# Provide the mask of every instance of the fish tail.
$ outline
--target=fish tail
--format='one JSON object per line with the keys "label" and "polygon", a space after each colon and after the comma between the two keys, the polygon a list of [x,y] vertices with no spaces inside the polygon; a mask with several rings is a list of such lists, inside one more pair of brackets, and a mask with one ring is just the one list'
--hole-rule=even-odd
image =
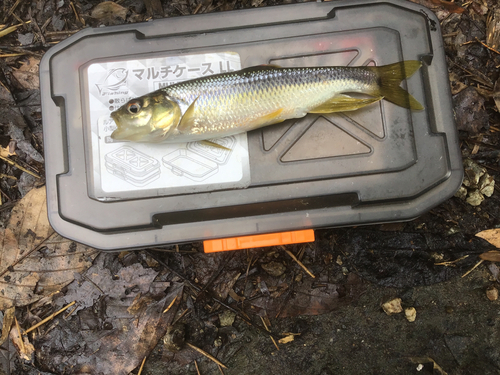
{"label": "fish tail", "polygon": [[404,89],[400,87],[401,81],[413,75],[421,66],[421,61],[409,60],[388,65],[377,67],[370,67],[378,76],[379,89],[376,95],[384,96],[384,99],[402,107],[414,110],[421,110],[425,108],[410,94]]}

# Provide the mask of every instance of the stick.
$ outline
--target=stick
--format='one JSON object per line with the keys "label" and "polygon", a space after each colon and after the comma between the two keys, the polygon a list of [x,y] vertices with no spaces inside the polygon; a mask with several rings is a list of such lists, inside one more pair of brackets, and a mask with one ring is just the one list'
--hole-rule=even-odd
{"label": "stick", "polygon": [[476,37],[476,41],[483,45],[484,47],[493,52],[500,55],[500,52],[496,50],[495,49],[490,47],[486,44],[482,42]]}
{"label": "stick", "polygon": [[169,306],[162,312],[165,313],[170,310],[170,309],[173,305],[175,302],[177,298],[177,296],[175,296],[171,303],[170,302]]}
{"label": "stick", "polygon": [[193,345],[188,342],[186,342],[187,345],[194,350],[205,356],[214,362],[218,365],[224,368],[228,368],[224,364],[208,353],[197,347]]}
{"label": "stick", "polygon": [[58,311],[52,314],[48,317],[44,319],[40,322],[36,324],[24,332],[24,334],[26,334],[37,328],[55,317],[56,316],[64,311],[76,303],[76,301],[74,301],[64,307]]}
{"label": "stick", "polygon": [[32,172],[28,170],[11,160],[2,156],[0,156],[0,160],[1,159],[5,161],[19,169],[33,176],[38,179],[41,177]]}
{"label": "stick", "polygon": [[[261,315],[260,317],[265,328],[269,333],[270,331],[263,317]],[[274,338],[270,335],[270,337],[273,343],[279,352],[279,350],[280,350]]]}
{"label": "stick", "polygon": [[201,375],[196,361],[195,359],[194,361],[197,373],[197,375]]}
{"label": "stick", "polygon": [[468,275],[469,274],[481,264],[485,261],[483,260],[481,260],[468,271],[463,275],[461,276],[462,278]]}
{"label": "stick", "polygon": [[434,263],[434,265],[447,266],[452,266],[456,263],[462,260],[467,258],[470,255],[466,255],[452,261],[446,261],[438,263]]}
{"label": "stick", "polygon": [[313,278],[315,278],[314,274],[312,274],[304,264],[297,259],[293,253],[288,250],[283,246],[280,246],[287,254],[291,256],[293,260],[299,264],[299,266],[303,268],[305,272],[306,272]]}
{"label": "stick", "polygon": [[143,369],[144,363],[145,365],[146,356],[145,356],[141,364],[139,371],[138,370],[138,375],[141,375]]}

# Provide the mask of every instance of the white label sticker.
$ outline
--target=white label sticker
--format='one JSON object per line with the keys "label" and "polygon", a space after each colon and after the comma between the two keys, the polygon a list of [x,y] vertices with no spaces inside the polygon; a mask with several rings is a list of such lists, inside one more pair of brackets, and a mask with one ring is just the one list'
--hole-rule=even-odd
{"label": "white label sticker", "polygon": [[222,189],[247,187],[250,182],[250,172],[247,139],[246,133],[214,140],[230,150],[208,146],[197,142],[183,144],[116,142],[109,136],[117,127],[109,115],[131,99],[184,80],[242,69],[238,53],[226,52],[135,60],[93,63],[87,69],[89,120],[91,129],[90,148],[90,158],[87,162],[94,175],[89,176],[90,195],[99,200],[111,200],[218,190]]}

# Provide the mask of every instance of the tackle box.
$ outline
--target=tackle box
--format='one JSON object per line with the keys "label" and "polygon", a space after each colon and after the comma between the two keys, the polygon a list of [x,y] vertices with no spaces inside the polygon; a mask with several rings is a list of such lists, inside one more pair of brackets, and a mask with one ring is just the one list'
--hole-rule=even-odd
{"label": "tackle box", "polygon": [[[452,196],[461,184],[463,171],[455,126],[442,38],[438,21],[431,11],[411,2],[392,0],[340,0],[329,2],[305,3],[165,19],[149,22],[83,30],[50,49],[40,63],[48,213],[53,228],[63,236],[103,250],[144,247],[204,240],[208,251],[313,240],[311,229],[408,220],[414,218]],[[422,68],[401,84],[426,108],[421,111],[410,111],[383,100],[357,111],[331,114],[312,114],[248,133],[215,140],[229,150],[210,147],[200,143],[176,144],[147,144],[114,141],[110,136],[116,126],[108,114],[132,98],[183,80],[264,64],[288,67],[315,66],[379,66],[404,60],[421,60]]]}

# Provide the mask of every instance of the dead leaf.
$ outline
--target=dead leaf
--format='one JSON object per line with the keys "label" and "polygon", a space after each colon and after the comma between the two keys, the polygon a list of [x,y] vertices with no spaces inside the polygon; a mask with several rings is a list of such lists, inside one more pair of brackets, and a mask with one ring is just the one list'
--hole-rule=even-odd
{"label": "dead leaf", "polygon": [[24,306],[34,302],[62,288],[73,281],[75,272],[80,272],[88,268],[97,254],[95,249],[74,242],[64,238],[55,233],[48,222],[46,200],[46,192],[45,187],[31,190],[24,198],[19,201],[12,211],[10,220],[6,228],[0,230],[0,297],[0,311],[13,306]]}
{"label": "dead leaf", "polygon": [[4,312],[2,331],[2,335],[0,339],[0,346],[3,345],[3,344],[8,337],[11,329],[12,324],[14,320],[15,307],[13,306],[9,308]]}
{"label": "dead leaf", "polygon": [[7,87],[0,81],[0,125],[7,126],[11,123],[18,127],[22,129],[26,127],[27,125],[25,120],[19,109],[16,105],[16,103],[11,93]]}
{"label": "dead leaf", "polygon": [[493,98],[498,111],[500,111],[500,77],[496,82],[494,88]]}
{"label": "dead leaf", "polygon": [[121,23],[117,20],[125,20],[128,10],[122,6],[115,3],[111,1],[105,1],[98,4],[91,13],[91,17],[100,21],[106,24],[112,24]]}
{"label": "dead leaf", "polygon": [[[123,267],[115,274],[111,274],[111,271],[105,267],[106,259],[109,258],[108,254],[102,253],[95,261],[93,265],[85,272],[84,276],[76,276],[74,282],[68,285],[66,293],[58,299],[59,304],[63,305],[75,300],[78,301],[78,306],[75,312],[85,308],[93,306],[96,301],[102,296],[107,296],[107,304],[106,313],[113,315],[119,312],[128,318],[129,316],[126,311],[132,303],[136,297],[144,296],[152,289],[166,290],[170,283],[163,283],[153,282],[158,272],[150,268],[144,268],[140,263],[135,263],[127,267]],[[157,288],[155,284],[160,284]]]}
{"label": "dead leaf", "polygon": [[[253,308],[262,308],[271,318],[280,317],[291,317],[299,315],[318,315],[330,312],[342,306],[348,305],[362,293],[363,287],[361,279],[353,274],[350,274],[348,280],[343,284],[333,284],[325,282],[322,287],[314,287],[312,284],[316,282],[312,279],[306,279],[301,283],[295,286],[292,292],[284,294],[277,298],[265,296],[251,300]],[[267,281],[269,286],[272,281],[269,279]]]}
{"label": "dead leaf", "polygon": [[433,4],[441,6],[448,11],[452,13],[463,13],[466,9],[461,7],[456,3],[450,2],[451,1],[437,0],[430,0]]}
{"label": "dead leaf", "polygon": [[10,144],[6,147],[4,147],[0,146],[0,156],[6,158],[13,155],[16,155],[15,150],[15,148],[13,152],[11,149]]}
{"label": "dead leaf", "polygon": [[10,331],[10,337],[19,354],[20,358],[25,362],[32,363],[34,359],[34,354],[35,350],[33,345],[29,341],[28,336],[20,336],[19,328],[15,326],[17,325],[13,325]]}
{"label": "dead leaf", "polygon": [[487,241],[491,244],[498,248],[500,248],[500,228],[494,228],[496,229],[491,229],[480,232],[475,235],[476,236],[482,238]]}
{"label": "dead leaf", "polygon": [[480,259],[489,261],[494,262],[500,262],[500,251],[494,250],[493,251],[489,251],[481,254],[479,255]]}
{"label": "dead leaf", "polygon": [[12,74],[17,80],[25,89],[32,90],[39,89],[39,67],[40,59],[32,56],[26,61],[24,61],[19,69],[13,70]]}
{"label": "dead leaf", "polygon": [[[106,320],[112,328],[107,331],[101,329],[83,330],[75,321],[81,321],[85,313],[93,314],[94,306],[79,312],[79,317],[71,323],[61,319],[60,324],[45,335],[40,337],[36,344],[41,357],[46,358],[45,365],[54,373],[78,373],[128,375],[133,369],[139,366],[144,357],[148,356],[159,340],[165,335],[168,326],[172,323],[182,299],[183,283],[174,283],[170,288],[167,295],[158,300],[151,299],[149,294],[143,297],[148,303],[135,302],[143,307],[134,315],[128,314],[127,319],[113,316],[106,310]],[[163,314],[163,310],[175,297],[176,301],[170,310]],[[108,284],[103,290],[104,294],[115,293],[110,289],[113,285]],[[128,306],[132,305],[132,300],[128,299]]]}

